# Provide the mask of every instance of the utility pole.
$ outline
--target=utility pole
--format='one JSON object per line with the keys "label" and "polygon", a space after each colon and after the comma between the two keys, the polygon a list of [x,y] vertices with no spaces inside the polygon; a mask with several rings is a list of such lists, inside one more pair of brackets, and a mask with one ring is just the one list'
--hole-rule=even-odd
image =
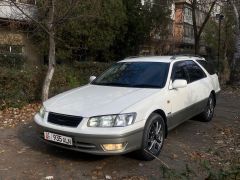
{"label": "utility pole", "polygon": [[216,17],[219,22],[218,26],[219,24],[218,31],[218,55],[217,66],[217,70],[219,76],[220,68],[220,50],[221,36],[221,25],[223,18],[224,20],[224,15],[220,14],[216,14]]}

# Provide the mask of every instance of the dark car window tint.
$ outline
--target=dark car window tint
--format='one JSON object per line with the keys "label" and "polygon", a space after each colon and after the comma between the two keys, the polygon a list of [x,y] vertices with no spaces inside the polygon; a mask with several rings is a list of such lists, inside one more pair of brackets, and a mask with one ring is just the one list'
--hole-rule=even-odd
{"label": "dark car window tint", "polygon": [[165,85],[168,73],[169,67],[169,63],[157,62],[122,62],[114,65],[108,70],[100,76],[94,81],[91,83],[96,85],[113,86],[131,87],[148,88],[163,88]]}
{"label": "dark car window tint", "polygon": [[203,66],[210,75],[216,74],[216,72],[214,68],[213,64],[212,64],[209,62],[202,60],[197,60],[197,62]]}
{"label": "dark car window tint", "polygon": [[201,79],[206,77],[206,75],[199,65],[198,65],[193,61],[186,61],[186,65],[188,74],[190,79],[190,82],[193,82]]}
{"label": "dark car window tint", "polygon": [[172,79],[173,81],[177,79],[183,79],[189,81],[188,74],[187,76],[186,70],[186,66],[185,62],[176,62],[173,67],[172,75]]}

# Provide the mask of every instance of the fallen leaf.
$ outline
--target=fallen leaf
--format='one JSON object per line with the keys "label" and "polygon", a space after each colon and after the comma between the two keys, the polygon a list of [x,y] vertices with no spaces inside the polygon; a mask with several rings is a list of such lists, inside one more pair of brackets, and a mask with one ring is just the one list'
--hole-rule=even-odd
{"label": "fallen leaf", "polygon": [[139,163],[139,166],[141,167],[145,166],[141,163]]}
{"label": "fallen leaf", "polygon": [[53,180],[54,178],[54,176],[46,176],[45,179],[48,180]]}
{"label": "fallen leaf", "polygon": [[173,154],[173,159],[177,159],[178,157],[178,155],[177,154]]}
{"label": "fallen leaf", "polygon": [[105,179],[107,180],[111,180],[113,178],[109,175],[105,175]]}

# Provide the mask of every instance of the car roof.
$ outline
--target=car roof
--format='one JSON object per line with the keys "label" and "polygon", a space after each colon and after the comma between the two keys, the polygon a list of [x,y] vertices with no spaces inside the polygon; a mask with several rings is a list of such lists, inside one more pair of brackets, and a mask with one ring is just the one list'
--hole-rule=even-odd
{"label": "car roof", "polygon": [[124,60],[118,62],[162,62],[169,63],[176,60],[206,60],[203,57],[197,56],[178,55],[173,55],[175,56],[146,56],[130,57],[124,59]]}

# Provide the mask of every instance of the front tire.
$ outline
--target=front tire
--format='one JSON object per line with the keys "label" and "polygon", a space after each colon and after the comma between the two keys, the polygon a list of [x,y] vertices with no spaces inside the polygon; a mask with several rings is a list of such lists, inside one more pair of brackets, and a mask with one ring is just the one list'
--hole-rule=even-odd
{"label": "front tire", "polygon": [[141,148],[139,151],[141,160],[142,159],[148,161],[152,160],[159,155],[163,146],[164,141],[165,137],[165,124],[164,120],[159,114],[155,113],[154,113],[152,114],[151,114],[146,123],[144,130],[142,144]]}

